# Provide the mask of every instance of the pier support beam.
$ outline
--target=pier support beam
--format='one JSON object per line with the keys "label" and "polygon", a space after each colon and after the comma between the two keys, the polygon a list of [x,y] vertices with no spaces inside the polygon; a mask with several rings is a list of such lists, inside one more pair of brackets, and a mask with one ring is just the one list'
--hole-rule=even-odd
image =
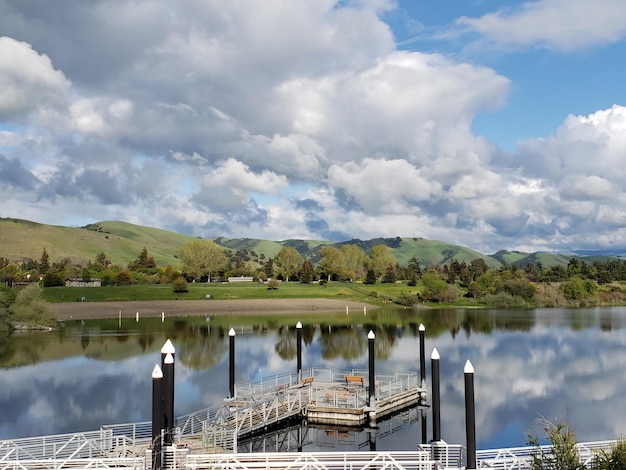
{"label": "pier support beam", "polygon": [[466,430],[466,440],[467,458],[466,467],[468,470],[472,469],[476,469],[476,444],[475,421],[474,379],[474,368],[469,360],[465,363],[464,372],[465,398]]}
{"label": "pier support beam", "polygon": [[423,324],[419,324],[419,349],[420,371],[420,386],[423,387],[425,386],[426,373],[425,360],[425,328]]}
{"label": "pier support beam", "polygon": [[175,427],[174,419],[174,390],[175,386],[174,371],[175,373],[174,365],[175,349],[169,338],[161,349],[161,367],[163,374],[162,390],[163,402],[163,428],[165,431],[165,445],[173,444],[173,435]]}
{"label": "pier support beam", "polygon": [[296,326],[297,346],[297,379],[298,381],[302,380],[301,374],[302,372],[302,325],[299,321]]}
{"label": "pier support beam", "polygon": [[163,375],[162,371],[158,364],[154,368],[152,374],[152,444],[151,448],[152,456],[152,470],[161,470],[161,459],[163,419],[163,393],[162,389]]}
{"label": "pier support beam", "polygon": [[433,425],[433,441],[436,442],[441,440],[440,418],[440,372],[439,367],[440,357],[436,348],[434,348],[431,355],[432,392],[432,403]]}
{"label": "pier support beam", "polygon": [[370,408],[374,408],[376,403],[375,402],[375,334],[371,329],[368,335],[368,340],[369,362],[369,396],[368,405]]}
{"label": "pier support beam", "polygon": [[235,398],[235,331],[232,327],[229,331],[229,388],[230,398]]}

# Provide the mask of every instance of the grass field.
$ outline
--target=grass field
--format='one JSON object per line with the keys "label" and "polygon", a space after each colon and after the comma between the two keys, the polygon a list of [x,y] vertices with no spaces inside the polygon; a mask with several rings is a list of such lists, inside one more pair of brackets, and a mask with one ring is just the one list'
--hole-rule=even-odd
{"label": "grass field", "polygon": [[416,295],[418,291],[418,287],[409,287],[406,282],[393,284],[379,284],[369,285],[358,283],[331,282],[324,285],[316,284],[304,284],[296,282],[282,282],[276,290],[269,290],[265,284],[255,282],[235,284],[221,283],[201,284],[189,283],[189,293],[174,293],[171,285],[111,286],[96,288],[59,287],[45,288],[43,295],[48,302],[64,302],[79,301],[83,296],[87,302],[92,301],[172,300],[198,300],[205,299],[208,294],[214,299],[278,299],[301,298],[344,298],[350,300],[363,301],[366,297],[369,302],[381,305],[403,294]]}

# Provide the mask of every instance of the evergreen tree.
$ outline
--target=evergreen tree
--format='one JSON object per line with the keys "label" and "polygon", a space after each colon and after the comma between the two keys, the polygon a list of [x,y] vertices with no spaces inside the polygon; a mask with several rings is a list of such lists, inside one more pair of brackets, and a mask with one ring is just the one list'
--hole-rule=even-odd
{"label": "evergreen tree", "polygon": [[45,248],[44,247],[39,263],[39,273],[43,275],[45,275],[50,269],[49,256]]}
{"label": "evergreen tree", "polygon": [[391,264],[389,264],[386,270],[382,280],[383,283],[395,283],[396,281],[396,272],[395,267]]}
{"label": "evergreen tree", "polygon": [[373,269],[368,269],[367,271],[365,281],[364,279],[364,284],[376,284],[376,275]]}
{"label": "evergreen tree", "polygon": [[310,260],[306,259],[303,263],[300,273],[300,282],[303,283],[309,283],[313,280],[314,270],[313,266]]}

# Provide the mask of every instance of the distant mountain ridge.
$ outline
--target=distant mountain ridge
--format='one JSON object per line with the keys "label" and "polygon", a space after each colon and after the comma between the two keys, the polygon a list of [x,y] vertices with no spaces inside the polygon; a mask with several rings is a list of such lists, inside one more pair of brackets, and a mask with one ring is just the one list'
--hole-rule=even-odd
{"label": "distant mountain ridge", "polygon": [[[180,267],[177,253],[181,246],[197,238],[173,232],[117,221],[104,221],[78,228],[50,225],[12,218],[0,218],[0,256],[12,262],[24,259],[39,259],[45,247],[52,263],[68,257],[75,263],[93,261],[99,253],[104,252],[113,263],[123,266],[134,260],[144,247],[160,266]],[[590,263],[597,259],[603,261],[609,258],[622,258],[626,250],[612,250],[606,252],[591,250],[556,253],[543,252],[529,253],[502,250],[492,255],[483,254],[469,248],[440,241],[420,238],[376,238],[369,240],[354,239],[338,242],[319,240],[293,240],[275,241],[260,239],[215,237],[210,240],[231,251],[254,252],[257,256],[274,257],[285,246],[292,246],[304,257],[315,263],[320,259],[321,248],[325,246],[341,247],[346,244],[357,245],[367,253],[376,245],[384,244],[391,249],[400,265],[405,266],[412,257],[416,257],[423,266],[446,264],[453,260],[469,263],[474,259],[481,258],[491,267],[511,266],[514,262],[519,267],[538,262],[544,267],[559,265],[566,266],[572,257]]]}

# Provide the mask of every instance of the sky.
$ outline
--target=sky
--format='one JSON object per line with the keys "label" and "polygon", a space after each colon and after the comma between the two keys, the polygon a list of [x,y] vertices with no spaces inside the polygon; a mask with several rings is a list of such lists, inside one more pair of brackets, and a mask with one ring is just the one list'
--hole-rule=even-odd
{"label": "sky", "polygon": [[57,3],[34,0],[0,0],[0,216],[75,227],[106,220],[119,220],[201,237],[259,238],[272,240],[305,239],[337,241],[383,237],[421,237],[466,246],[489,255],[503,249],[524,251],[626,248],[626,7],[623,0],[246,0],[66,0]]}

